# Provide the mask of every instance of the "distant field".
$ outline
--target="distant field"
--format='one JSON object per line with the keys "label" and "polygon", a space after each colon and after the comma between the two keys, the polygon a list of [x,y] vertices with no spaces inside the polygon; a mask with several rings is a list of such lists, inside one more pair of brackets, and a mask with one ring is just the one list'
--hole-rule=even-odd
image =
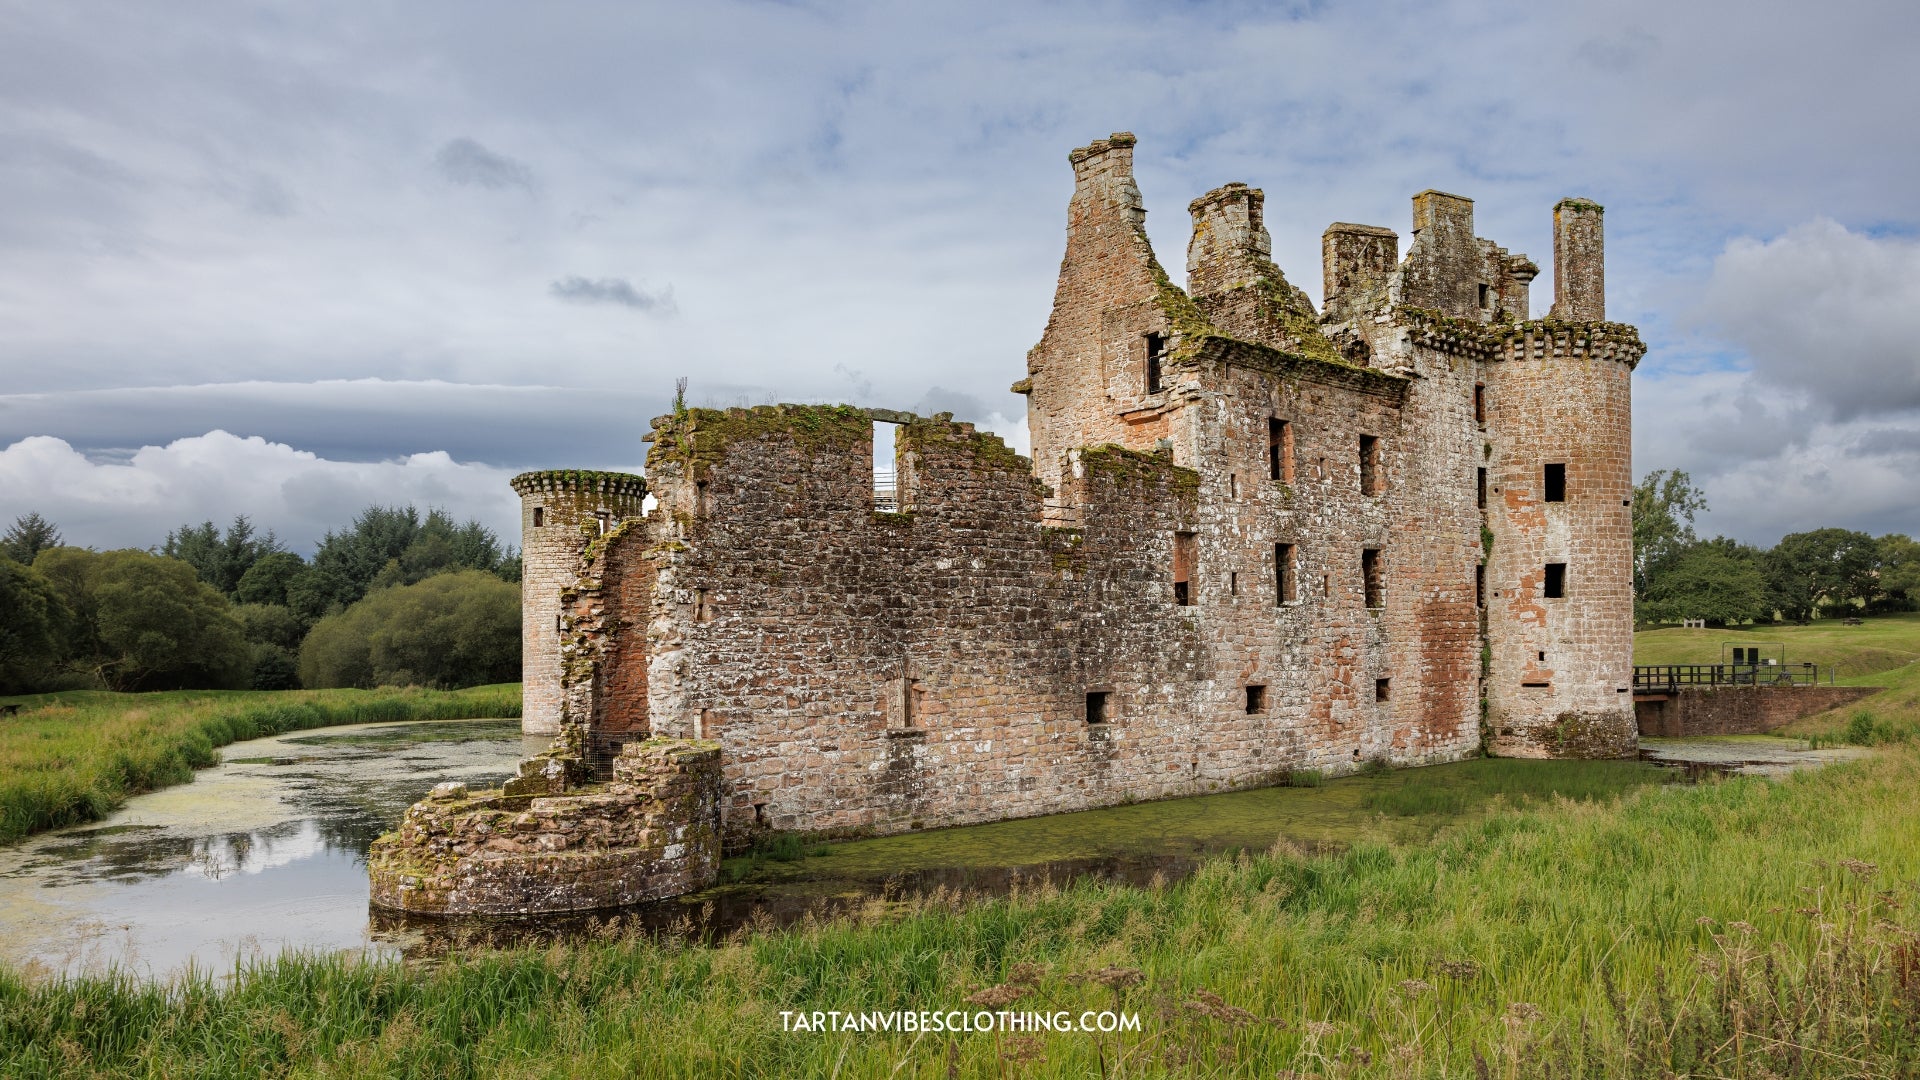
{"label": "distant field", "polygon": [[1920,660],[1920,612],[1864,618],[1861,626],[1846,626],[1840,619],[1822,620],[1808,626],[1781,625],[1719,629],[1662,629],[1636,633],[1633,660],[1637,664],[1723,663],[1723,645],[1760,645],[1770,647],[1784,644],[1787,664],[1811,662],[1836,669],[1840,681],[1871,675]]}
{"label": "distant field", "polygon": [[194,770],[217,763],[219,745],[294,730],[354,723],[519,716],[521,703],[520,684],[499,684],[453,691],[411,689],[276,691],[189,691],[137,694],[92,691],[0,698],[0,704],[19,704],[20,714],[0,718],[0,844],[41,830],[103,818],[133,794],[191,781]]}

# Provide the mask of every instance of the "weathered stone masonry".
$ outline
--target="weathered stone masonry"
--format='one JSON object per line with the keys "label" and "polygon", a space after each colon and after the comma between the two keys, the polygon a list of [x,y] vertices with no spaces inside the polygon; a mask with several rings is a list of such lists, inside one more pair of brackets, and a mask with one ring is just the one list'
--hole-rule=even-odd
{"label": "weathered stone masonry", "polygon": [[[573,784],[641,737],[710,740],[722,748],[721,830],[732,845],[764,829],[879,833],[1062,811],[1267,782],[1295,769],[1348,770],[1371,758],[1416,765],[1475,754],[1612,756],[1632,750],[1629,379],[1643,349],[1633,328],[1604,322],[1600,207],[1577,199],[1555,207],[1554,316],[1529,319],[1534,262],[1473,235],[1472,200],[1431,190],[1414,197],[1414,230],[1403,259],[1392,230],[1338,223],[1325,233],[1323,312],[1271,262],[1262,191],[1232,183],[1193,200],[1186,290],[1172,283],[1148,244],[1129,134],[1074,150],[1066,248],[1052,315],[1015,390],[1028,396],[1032,461],[963,423],[837,406],[678,411],[654,421],[646,478],[545,472],[516,479],[526,512],[527,729],[560,731],[556,761],[531,770]],[[898,512],[875,504],[874,422],[897,422]]]}

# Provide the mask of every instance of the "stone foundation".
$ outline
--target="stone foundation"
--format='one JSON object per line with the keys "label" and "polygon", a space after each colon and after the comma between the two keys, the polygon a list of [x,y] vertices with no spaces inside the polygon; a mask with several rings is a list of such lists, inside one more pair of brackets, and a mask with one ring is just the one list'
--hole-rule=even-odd
{"label": "stone foundation", "polygon": [[[717,742],[654,739],[628,745],[614,761],[611,783],[581,786],[568,782],[569,770],[545,758],[502,792],[470,792],[461,784],[444,784],[407,811],[399,831],[376,839],[369,854],[372,902],[376,907],[432,915],[499,915],[589,911],[662,899],[702,889],[715,881],[720,858],[721,750]],[[537,786],[555,794],[527,793]]]}

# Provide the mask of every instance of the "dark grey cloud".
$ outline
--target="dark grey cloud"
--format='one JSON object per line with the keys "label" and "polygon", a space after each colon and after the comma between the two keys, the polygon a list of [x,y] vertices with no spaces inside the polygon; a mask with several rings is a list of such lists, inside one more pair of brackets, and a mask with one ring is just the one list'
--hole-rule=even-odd
{"label": "dark grey cloud", "polygon": [[471,138],[461,137],[449,141],[440,147],[433,159],[435,169],[450,182],[493,190],[516,188],[531,192],[534,186],[533,172],[528,165],[490,150]]}
{"label": "dark grey cloud", "polygon": [[671,286],[653,293],[636,286],[626,278],[610,278],[590,279],[574,274],[549,283],[549,291],[553,296],[570,302],[592,304],[614,304],[656,314],[671,314],[676,308]]}

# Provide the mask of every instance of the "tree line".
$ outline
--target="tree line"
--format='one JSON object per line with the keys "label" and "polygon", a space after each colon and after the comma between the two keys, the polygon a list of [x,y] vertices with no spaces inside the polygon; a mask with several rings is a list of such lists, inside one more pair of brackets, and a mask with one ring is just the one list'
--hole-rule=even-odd
{"label": "tree line", "polygon": [[243,514],[222,530],[211,521],[180,526],[152,549],[96,550],[63,544],[59,529],[36,513],[23,514],[0,538],[0,652],[0,694],[83,688],[122,690],[360,687],[411,685],[448,688],[518,680],[520,667],[519,556],[476,520],[457,523],[441,509],[371,506],[321,541],[310,560],[286,549],[270,530],[261,535]]}
{"label": "tree line", "polygon": [[1703,541],[1694,534],[1695,513],[1707,508],[1704,495],[1682,470],[1655,470],[1635,486],[1633,504],[1633,584],[1637,623],[1676,622],[1697,617],[1717,626],[1744,622],[1805,621],[1824,615],[1908,611],[1920,608],[1920,543],[1901,533],[1875,537],[1863,532],[1831,527],[1789,534],[1768,550],[1719,535]]}

